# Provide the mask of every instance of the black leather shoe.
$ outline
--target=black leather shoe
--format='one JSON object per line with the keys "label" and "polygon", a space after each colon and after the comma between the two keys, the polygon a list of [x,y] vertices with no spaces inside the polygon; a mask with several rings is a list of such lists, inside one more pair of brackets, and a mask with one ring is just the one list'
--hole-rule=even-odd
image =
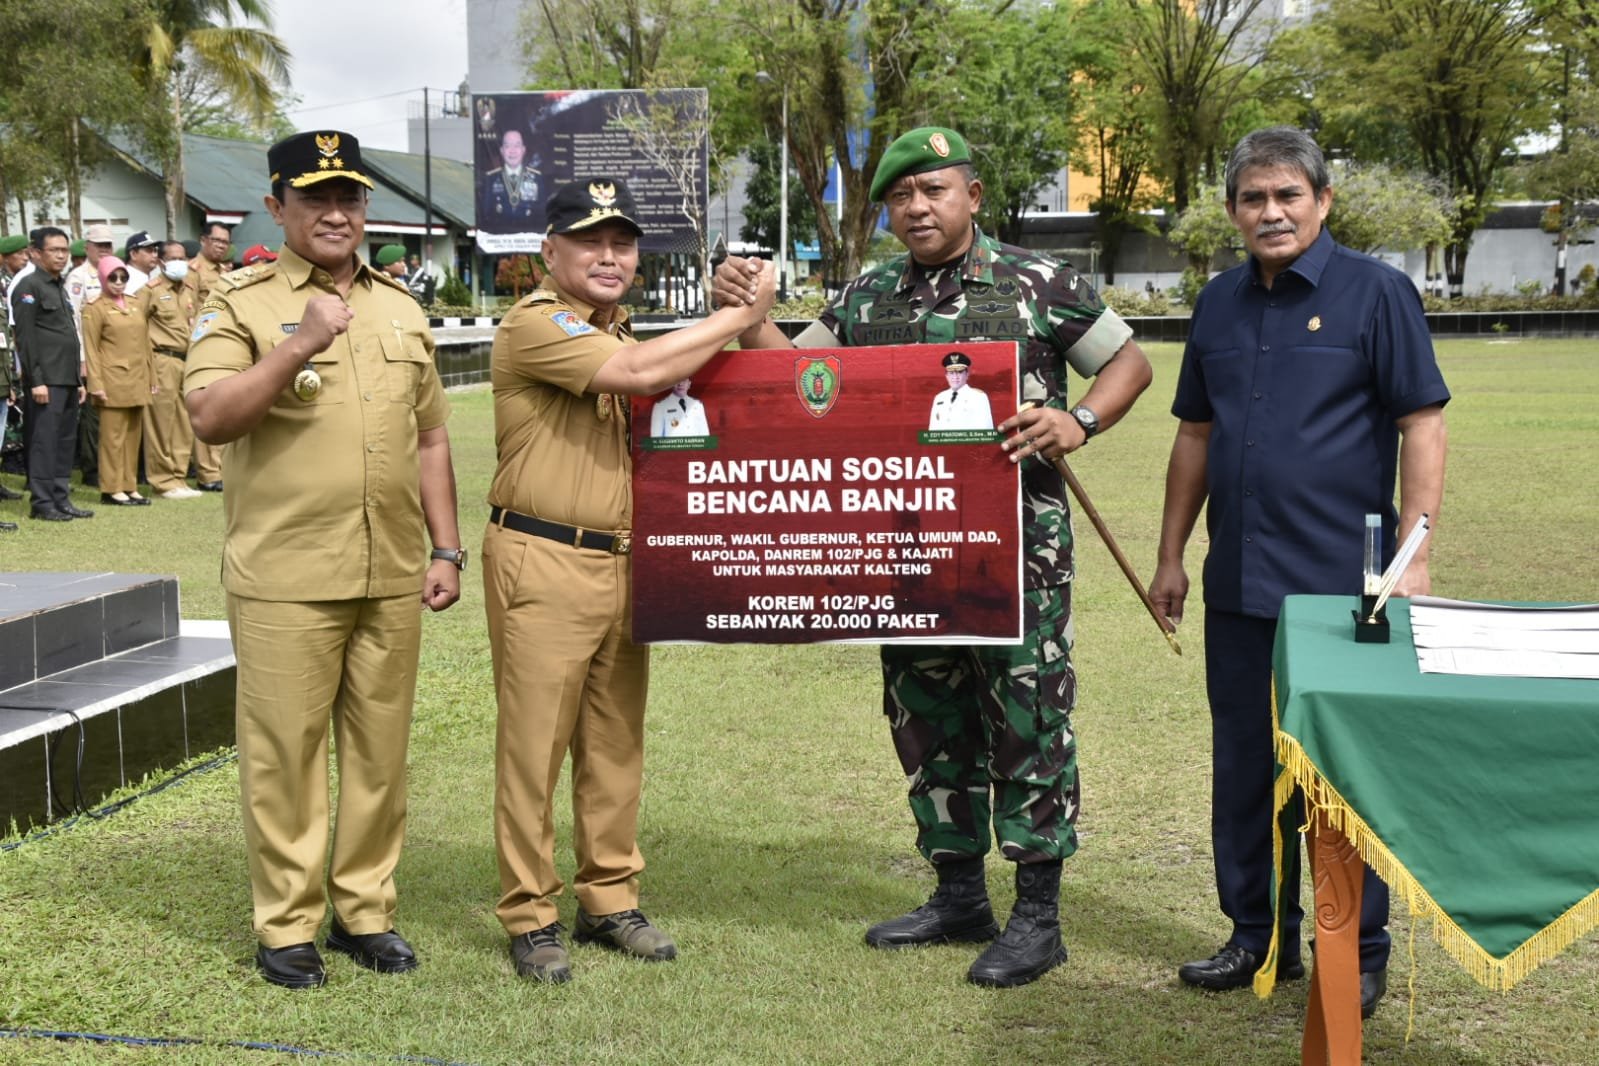
{"label": "black leather shoe", "polygon": [[[1227,991],[1250,985],[1261,963],[1259,957],[1235,944],[1226,944],[1210,959],[1185,963],[1178,968],[1178,976],[1186,984],[1217,991]],[[1296,960],[1279,966],[1279,976],[1290,981],[1304,976],[1303,964]]]}
{"label": "black leather shoe", "polygon": [[37,509],[30,512],[30,518],[38,520],[56,522],[65,522],[73,520],[71,515],[52,508],[46,509]]}
{"label": "black leather shoe", "polygon": [[7,521],[0,521],[0,532],[13,532],[18,530],[19,528],[16,523]]}
{"label": "black leather shoe", "polygon": [[326,940],[326,947],[349,956],[362,966],[380,973],[402,973],[417,969],[418,960],[411,946],[393,930],[370,934],[352,934],[345,931],[340,923],[335,919]]}
{"label": "black leather shoe", "polygon": [[326,977],[322,959],[313,943],[308,942],[275,949],[259,946],[256,956],[257,969],[268,982],[284,987],[297,989],[321,987],[325,982]]}
{"label": "black leather shoe", "polygon": [[1360,973],[1361,1015],[1362,1019],[1369,1019],[1374,1015],[1376,1008],[1386,993],[1386,969]]}
{"label": "black leather shoe", "polygon": [[138,502],[125,494],[119,499],[116,494],[102,492],[100,496],[100,501],[102,505],[118,506],[136,506]]}
{"label": "black leather shoe", "polygon": [[22,494],[13,491],[3,485],[0,485],[0,501],[12,501],[19,500],[23,498]]}
{"label": "black leather shoe", "polygon": [[94,514],[93,510],[81,509],[70,503],[60,508],[61,512],[75,519],[79,519],[92,518]]}
{"label": "black leather shoe", "polygon": [[197,482],[198,491],[219,493],[224,491],[223,481],[219,480],[211,482]]}

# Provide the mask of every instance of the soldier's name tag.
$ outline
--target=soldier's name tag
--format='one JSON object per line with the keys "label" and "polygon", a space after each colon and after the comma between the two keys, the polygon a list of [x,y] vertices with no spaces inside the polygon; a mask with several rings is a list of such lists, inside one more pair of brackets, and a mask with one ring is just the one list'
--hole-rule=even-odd
{"label": "soldier's name tag", "polygon": [[283,323],[279,325],[284,334],[294,334],[297,330],[299,323]]}

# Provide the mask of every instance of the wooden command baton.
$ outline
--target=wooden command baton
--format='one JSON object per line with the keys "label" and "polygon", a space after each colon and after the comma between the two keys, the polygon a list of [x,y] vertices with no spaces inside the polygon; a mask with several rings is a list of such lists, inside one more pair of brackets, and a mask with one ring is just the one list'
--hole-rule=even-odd
{"label": "wooden command baton", "polygon": [[[1176,636],[1175,625],[1159,613],[1143,584],[1089,497],[1083,485],[1069,466],[1064,455],[1051,461],[1066,482],[1077,502],[1089,519],[1173,651],[1180,656],[1182,651]],[[1037,405],[1028,401],[1020,410]]]}

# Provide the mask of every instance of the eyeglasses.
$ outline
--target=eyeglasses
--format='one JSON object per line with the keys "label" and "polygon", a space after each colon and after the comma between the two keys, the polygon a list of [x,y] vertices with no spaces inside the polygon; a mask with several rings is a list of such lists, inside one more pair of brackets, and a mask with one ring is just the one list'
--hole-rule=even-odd
{"label": "eyeglasses", "polygon": [[205,241],[209,243],[220,244],[227,244],[230,242],[230,238],[225,236],[223,237],[209,236],[204,238]]}
{"label": "eyeglasses", "polygon": [[126,283],[129,279],[129,275],[125,272],[117,271],[109,275],[107,279],[110,282]]}

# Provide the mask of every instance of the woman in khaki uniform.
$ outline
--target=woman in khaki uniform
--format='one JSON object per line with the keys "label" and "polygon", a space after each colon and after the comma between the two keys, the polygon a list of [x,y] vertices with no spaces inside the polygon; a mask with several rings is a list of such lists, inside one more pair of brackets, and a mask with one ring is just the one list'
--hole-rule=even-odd
{"label": "woman in khaki uniform", "polygon": [[145,320],[137,300],[125,296],[129,275],[128,267],[114,255],[102,255],[98,266],[102,288],[102,298],[84,307],[82,325],[87,371],[87,390],[101,417],[98,451],[102,503],[120,506],[148,505],[150,500],[137,492],[137,464],[142,435],[142,411],[149,404],[154,387],[153,359]]}

